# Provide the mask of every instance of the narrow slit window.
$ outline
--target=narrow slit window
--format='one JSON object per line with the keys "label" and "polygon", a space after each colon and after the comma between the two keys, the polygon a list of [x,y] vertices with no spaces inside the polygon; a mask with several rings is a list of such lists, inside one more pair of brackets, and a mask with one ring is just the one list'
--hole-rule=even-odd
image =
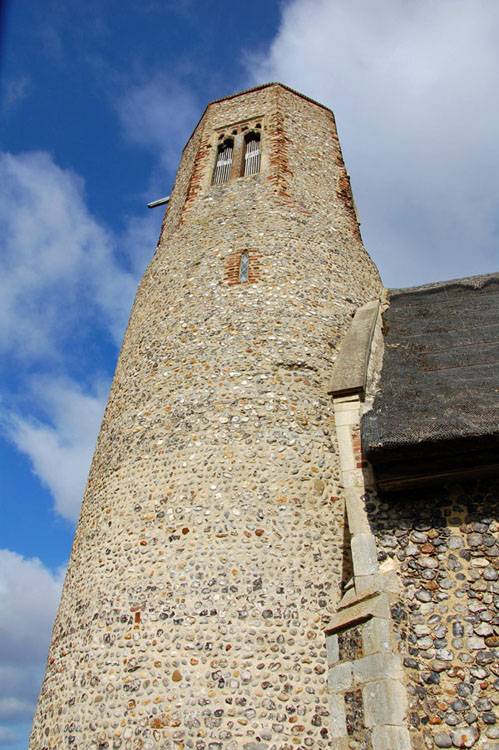
{"label": "narrow slit window", "polygon": [[243,252],[240,257],[239,272],[239,281],[242,283],[247,282],[249,278],[249,255],[247,252]]}
{"label": "narrow slit window", "polygon": [[252,132],[246,136],[245,141],[244,170],[244,176],[247,176],[257,174],[260,170],[261,153],[260,142],[260,133]]}
{"label": "narrow slit window", "polygon": [[217,158],[213,175],[213,184],[222,184],[228,182],[231,174],[233,155],[233,139],[227,139],[218,147]]}

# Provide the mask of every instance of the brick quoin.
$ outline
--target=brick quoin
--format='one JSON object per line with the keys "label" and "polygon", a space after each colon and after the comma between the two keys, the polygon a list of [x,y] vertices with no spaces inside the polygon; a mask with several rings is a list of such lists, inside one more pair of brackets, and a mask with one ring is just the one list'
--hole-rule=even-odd
{"label": "brick quoin", "polygon": [[360,241],[362,241],[360,229],[357,218],[351,186],[350,179],[345,166],[342,154],[341,145],[338,136],[334,116],[331,112],[331,136],[336,148],[336,157],[335,161],[339,171],[337,195],[340,200],[351,214],[354,220],[351,225],[355,238]]}
{"label": "brick quoin", "polygon": [[288,190],[288,180],[294,176],[288,165],[288,146],[289,138],[287,137],[284,122],[284,116],[280,106],[281,99],[279,88],[274,93],[275,102],[274,113],[270,119],[267,133],[267,137],[269,142],[271,173],[268,177],[269,182],[273,184],[278,195],[281,197],[291,198],[290,194]]}
{"label": "brick quoin", "polygon": [[192,204],[201,190],[204,176],[209,164],[209,157],[211,149],[208,135],[203,132],[200,145],[194,160],[191,176],[183,209],[181,218],[181,222],[183,221],[185,212],[189,209]]}
{"label": "brick quoin", "polygon": [[352,430],[352,442],[355,460],[356,462],[356,468],[367,468],[367,461],[366,461],[363,453],[359,428],[355,426]]}

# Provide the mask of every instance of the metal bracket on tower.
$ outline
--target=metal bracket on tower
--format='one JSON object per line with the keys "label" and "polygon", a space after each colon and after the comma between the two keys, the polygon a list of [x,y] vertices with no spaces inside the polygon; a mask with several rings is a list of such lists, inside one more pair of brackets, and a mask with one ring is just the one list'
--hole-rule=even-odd
{"label": "metal bracket on tower", "polygon": [[168,203],[170,199],[170,196],[167,196],[151,202],[147,204],[148,209],[149,208],[154,208],[158,206],[163,205]]}

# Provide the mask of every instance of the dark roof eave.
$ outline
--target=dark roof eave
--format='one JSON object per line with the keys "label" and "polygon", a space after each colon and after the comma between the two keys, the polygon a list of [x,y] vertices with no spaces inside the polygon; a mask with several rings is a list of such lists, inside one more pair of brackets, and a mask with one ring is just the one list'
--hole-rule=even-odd
{"label": "dark roof eave", "polygon": [[379,489],[388,491],[403,489],[450,480],[456,481],[475,476],[499,474],[499,432],[477,435],[457,435],[451,438],[399,444],[369,445],[366,449],[366,455],[372,466]]}

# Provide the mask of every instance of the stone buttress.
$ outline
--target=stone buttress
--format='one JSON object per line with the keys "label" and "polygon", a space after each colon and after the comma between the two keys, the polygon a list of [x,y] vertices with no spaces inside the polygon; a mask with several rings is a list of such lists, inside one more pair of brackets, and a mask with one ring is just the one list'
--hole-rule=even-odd
{"label": "stone buttress", "polygon": [[[281,85],[271,84],[210,104],[186,145],[156,252],[140,284],[118,363],[87,486],[56,623],[30,743],[31,750],[177,749],[212,750],[260,750],[333,747],[325,631],[337,609],[343,575],[344,507],[339,497],[340,469],[334,426],[334,407],[327,387],[338,347],[356,309],[379,296],[381,286],[377,270],[364,250],[332,112]],[[244,176],[246,153],[252,137],[259,150],[259,169]],[[227,143],[228,181],[213,185],[213,173]]]}

